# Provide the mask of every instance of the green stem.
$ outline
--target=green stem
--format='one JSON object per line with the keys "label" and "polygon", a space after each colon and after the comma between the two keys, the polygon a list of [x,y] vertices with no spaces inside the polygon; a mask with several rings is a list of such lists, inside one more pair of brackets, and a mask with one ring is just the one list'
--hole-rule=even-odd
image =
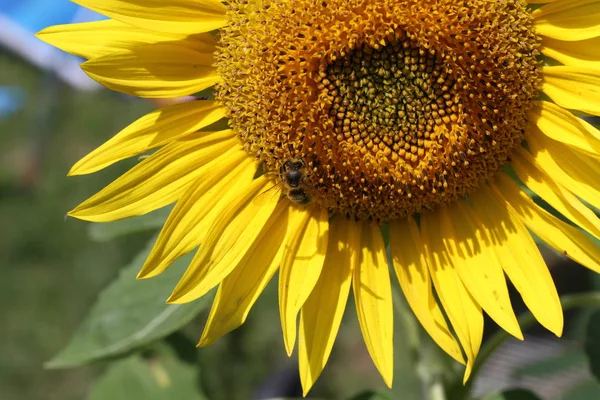
{"label": "green stem", "polygon": [[[465,387],[465,393],[468,393],[473,382],[483,366],[490,357],[503,342],[511,336],[501,328],[486,342],[479,353],[477,360],[474,366],[469,380]],[[589,307],[600,307],[600,292],[591,292],[587,293],[563,296],[561,299],[561,303],[563,310],[568,310],[572,308]],[[536,320],[529,310],[518,317],[518,321],[521,328],[524,331],[535,324]]]}

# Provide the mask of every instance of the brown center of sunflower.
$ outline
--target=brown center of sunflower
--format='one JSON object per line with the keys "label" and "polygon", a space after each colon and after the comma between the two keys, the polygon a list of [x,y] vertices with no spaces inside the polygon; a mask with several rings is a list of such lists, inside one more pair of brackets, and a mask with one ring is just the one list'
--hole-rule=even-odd
{"label": "brown center of sunflower", "polygon": [[524,1],[458,0],[349,0],[245,1],[230,1],[230,23],[222,32],[216,63],[223,80],[218,89],[218,97],[228,109],[231,122],[249,151],[265,164],[267,170],[278,172],[291,158],[304,160],[307,172],[301,186],[315,201],[331,211],[356,218],[384,221],[423,211],[466,195],[491,177],[506,160],[510,151],[522,141],[531,100],[536,97],[540,83],[537,56],[540,42],[533,29],[533,23]]}

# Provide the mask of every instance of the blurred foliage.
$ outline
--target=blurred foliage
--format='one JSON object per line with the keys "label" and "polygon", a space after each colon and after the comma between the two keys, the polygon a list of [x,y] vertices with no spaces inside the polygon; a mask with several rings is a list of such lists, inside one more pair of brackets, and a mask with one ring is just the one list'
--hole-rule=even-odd
{"label": "blurred foliage", "polygon": [[89,400],[129,400],[133,399],[156,400],[171,400],[175,399],[196,400],[202,400],[206,399],[200,388],[198,378],[199,372],[195,365],[186,363],[178,358],[175,352],[166,346],[162,346],[144,355],[135,354],[112,363],[100,380],[95,383],[90,392]]}
{"label": "blurred foliage", "polygon": [[591,371],[598,380],[600,380],[600,310],[595,310],[589,319],[585,344],[585,348]]}
{"label": "blurred foliage", "polygon": [[175,286],[191,260],[191,254],[182,257],[173,263],[167,271],[155,278],[136,281],[136,276],[150,252],[151,246],[144,250],[138,254],[130,265],[122,269],[118,277],[103,291],[66,347],[46,365],[52,368],[60,368],[77,366],[89,363],[99,359],[121,355],[150,344],[185,326],[194,317],[209,304],[209,295],[198,301],[182,305],[166,304],[165,300]]}
{"label": "blurred foliage", "polygon": [[91,93],[78,93],[45,76],[29,64],[7,54],[0,53],[0,83],[23,88],[25,101],[24,107],[11,116],[0,118],[0,134],[3,154],[0,158],[0,269],[0,314],[3,318],[0,333],[0,398],[10,400],[78,400],[84,398],[90,381],[95,375],[95,368],[58,371],[43,370],[43,364],[60,348],[65,345],[101,289],[115,277],[119,266],[126,264],[148,239],[147,234],[108,243],[96,244],[87,237],[85,223],[65,218],[66,212],[128,168],[132,163],[128,161],[93,176],[67,178],[66,173],[74,162],[134,119],[146,113],[151,108],[147,102],[129,99],[106,91]]}
{"label": "blurred foliage", "polygon": [[541,400],[537,395],[532,392],[528,390],[520,389],[514,389],[510,390],[504,391],[503,392],[486,397],[484,400]]}
{"label": "blurred foliage", "polygon": [[90,224],[88,230],[90,238],[96,241],[101,242],[110,240],[140,232],[154,231],[160,228],[166,219],[172,208],[170,205],[152,212],[142,217],[131,219],[106,223],[102,223]]}
{"label": "blurred foliage", "polygon": [[369,392],[364,392],[359,394],[355,396],[348,400],[390,400],[390,398],[379,393],[368,391]]}

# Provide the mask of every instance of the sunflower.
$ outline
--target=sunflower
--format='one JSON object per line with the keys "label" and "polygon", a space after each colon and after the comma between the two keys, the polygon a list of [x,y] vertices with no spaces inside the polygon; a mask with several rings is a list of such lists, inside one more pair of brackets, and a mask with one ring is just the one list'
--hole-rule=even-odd
{"label": "sunflower", "polygon": [[[176,203],[138,277],[149,278],[161,273],[176,259],[195,249],[195,256],[168,301],[174,303],[190,302],[219,287],[199,345],[207,345],[242,324],[269,280],[278,272],[280,314],[286,353],[291,354],[297,339],[301,380],[306,394],[319,376],[330,354],[351,289],[366,347],[387,385],[392,386],[393,320],[390,260],[404,295],[421,324],[441,348],[466,367],[467,380],[482,341],[484,311],[502,328],[521,340],[523,336],[511,305],[505,275],[539,322],[560,337],[564,319],[555,286],[531,234],[582,265],[600,272],[600,252],[593,238],[600,239],[600,222],[590,207],[600,208],[600,132],[579,115],[600,116],[600,1],[592,0],[523,1],[519,0],[228,0],[75,0],[80,4],[111,18],[105,21],[49,27],[37,35],[44,41],[89,60],[81,65],[88,75],[110,89],[145,98],[171,98],[190,95],[214,87],[214,100],[198,100],[167,106],[142,117],[75,164],[70,175],[90,174],[125,158],[158,149],[118,179],[68,214],[87,221],[103,222],[133,217]],[[226,117],[231,129],[214,131],[210,125]],[[553,208],[552,214],[534,202],[532,192]]]}

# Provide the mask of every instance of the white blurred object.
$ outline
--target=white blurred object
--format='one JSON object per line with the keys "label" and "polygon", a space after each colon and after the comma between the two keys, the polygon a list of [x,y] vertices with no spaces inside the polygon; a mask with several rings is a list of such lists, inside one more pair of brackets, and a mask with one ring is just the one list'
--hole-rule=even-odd
{"label": "white blurred object", "polygon": [[483,395],[513,388],[521,388],[531,390],[545,400],[571,400],[567,394],[574,388],[588,382],[594,382],[588,367],[582,347],[582,343],[564,338],[527,336],[525,342],[512,338],[505,341],[483,367],[474,384],[474,396],[478,398]]}
{"label": "white blurred object", "polygon": [[79,66],[83,59],[68,54],[41,41],[33,35],[47,26],[77,22],[86,22],[103,19],[101,15],[86,9],[67,0],[0,0],[0,45],[21,56],[36,66],[53,73],[63,81],[76,89],[87,90],[93,90],[101,87],[85,74]]}

